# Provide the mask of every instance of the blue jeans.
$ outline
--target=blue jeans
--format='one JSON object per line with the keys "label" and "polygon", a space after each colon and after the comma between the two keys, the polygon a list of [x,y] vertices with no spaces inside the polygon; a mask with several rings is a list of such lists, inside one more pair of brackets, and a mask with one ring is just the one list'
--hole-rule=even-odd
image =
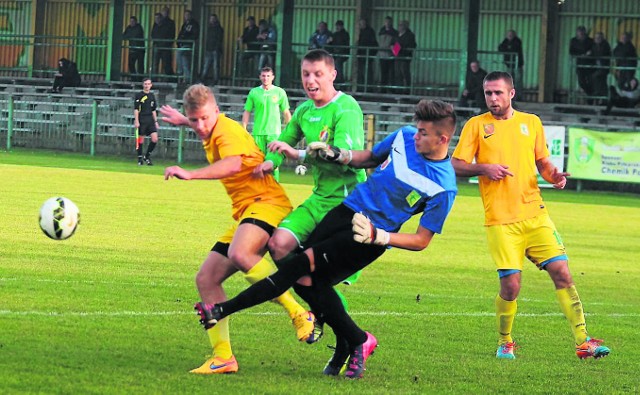
{"label": "blue jeans", "polygon": [[184,49],[178,50],[177,61],[178,74],[182,74],[183,78],[186,83],[191,83],[191,71],[190,67],[191,63],[191,53],[192,53],[191,49],[186,48]]}
{"label": "blue jeans", "polygon": [[217,84],[220,76],[220,72],[221,52],[217,50],[212,51],[206,51],[204,57],[204,62],[203,67],[200,74],[200,79],[204,81],[207,77],[210,67],[213,71],[213,84]]}

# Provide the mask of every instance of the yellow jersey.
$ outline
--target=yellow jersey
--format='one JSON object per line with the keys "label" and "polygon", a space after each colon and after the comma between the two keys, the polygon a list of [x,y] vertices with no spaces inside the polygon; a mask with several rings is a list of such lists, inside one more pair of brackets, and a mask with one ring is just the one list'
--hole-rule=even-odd
{"label": "yellow jersey", "polygon": [[209,138],[203,141],[203,146],[208,162],[212,164],[226,157],[235,156],[242,156],[242,168],[237,174],[220,180],[232,202],[232,216],[237,221],[250,204],[258,202],[284,207],[293,207],[281,185],[270,175],[260,178],[253,177],[252,173],[255,167],[264,161],[264,155],[255,143],[251,135],[237,122],[228,118],[223,114],[219,114],[218,119]]}
{"label": "yellow jersey", "polygon": [[547,212],[538,187],[536,161],[549,156],[542,124],[538,116],[514,110],[514,115],[508,120],[497,120],[489,112],[471,118],[463,128],[458,144],[452,156],[468,163],[491,164],[500,164],[508,166],[508,171],[514,174],[499,181],[492,181],[484,176],[479,176],[479,187],[485,211],[485,225],[507,224],[522,221]]}

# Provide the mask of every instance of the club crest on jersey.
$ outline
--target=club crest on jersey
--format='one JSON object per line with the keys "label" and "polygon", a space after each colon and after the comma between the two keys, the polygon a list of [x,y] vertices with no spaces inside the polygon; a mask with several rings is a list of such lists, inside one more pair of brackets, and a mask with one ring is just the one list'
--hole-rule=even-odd
{"label": "club crest on jersey", "polygon": [[495,130],[494,124],[492,123],[488,124],[484,124],[483,127],[484,134],[484,138],[486,138],[494,134]]}
{"label": "club crest on jersey", "polygon": [[322,142],[327,142],[329,138],[329,132],[328,127],[329,126],[325,125],[320,133],[319,132],[318,140]]}
{"label": "club crest on jersey", "polygon": [[278,99],[278,96],[274,94],[274,95],[271,96],[271,100],[273,103],[277,103]]}
{"label": "club crest on jersey", "polygon": [[529,136],[529,132],[528,128],[526,124],[520,124],[520,130],[523,135],[528,136]]}

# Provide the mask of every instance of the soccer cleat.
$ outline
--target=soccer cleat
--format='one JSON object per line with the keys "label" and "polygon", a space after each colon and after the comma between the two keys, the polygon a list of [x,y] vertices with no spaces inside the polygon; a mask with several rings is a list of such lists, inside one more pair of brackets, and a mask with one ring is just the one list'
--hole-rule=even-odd
{"label": "soccer cleat", "polygon": [[304,312],[297,315],[291,320],[296,330],[297,337],[299,341],[307,341],[313,333],[315,326],[315,318],[314,314],[310,311]]}
{"label": "soccer cleat", "polygon": [[502,359],[515,359],[514,350],[516,346],[515,342],[508,342],[499,346],[496,353],[496,357]]}
{"label": "soccer cleat", "polygon": [[587,337],[586,341],[581,344],[576,346],[576,354],[580,359],[584,359],[592,357],[595,359],[605,357],[610,353],[610,349],[607,347],[600,344],[604,341],[603,340]]}
{"label": "soccer cleat", "polygon": [[145,162],[148,166],[152,166],[153,165],[152,161],[151,161],[149,156],[145,156],[144,159]]}
{"label": "soccer cleat", "polygon": [[215,326],[222,317],[222,311],[219,305],[215,305],[206,304],[202,302],[197,302],[194,306],[196,313],[200,318],[199,322],[203,325],[205,330],[207,330]]}
{"label": "soccer cleat", "polygon": [[312,332],[306,340],[307,345],[308,344],[312,344],[318,342],[323,335],[323,322],[322,322],[316,318],[314,322],[314,327]]}
{"label": "soccer cleat", "polygon": [[365,368],[365,363],[367,359],[374,351],[378,344],[376,338],[368,332],[366,332],[367,338],[364,343],[357,346],[352,350],[349,360],[348,359],[345,375],[346,378],[362,378]]}
{"label": "soccer cleat", "polygon": [[144,165],[143,159],[142,157],[138,157],[138,165],[140,166]]}
{"label": "soccer cleat", "polygon": [[330,348],[334,348],[334,353],[331,358],[328,362],[323,371],[323,375],[334,376],[338,376],[342,370],[346,368],[345,364],[349,356],[349,348],[348,344],[346,340],[336,339],[336,346],[334,347],[329,346]]}
{"label": "soccer cleat", "polygon": [[238,364],[236,359],[233,355],[228,359],[224,359],[217,357],[213,357],[209,359],[201,366],[197,368],[190,371],[190,373],[199,374],[225,374],[236,373],[238,370]]}

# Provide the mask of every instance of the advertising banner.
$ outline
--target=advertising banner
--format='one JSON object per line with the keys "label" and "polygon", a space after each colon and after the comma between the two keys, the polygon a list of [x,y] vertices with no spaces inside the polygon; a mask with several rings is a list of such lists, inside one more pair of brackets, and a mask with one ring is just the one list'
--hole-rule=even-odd
{"label": "advertising banner", "polygon": [[610,181],[633,183],[640,183],[640,133],[634,132],[606,132],[570,127],[569,132],[569,150],[567,171],[571,173],[572,178],[589,180]]}

